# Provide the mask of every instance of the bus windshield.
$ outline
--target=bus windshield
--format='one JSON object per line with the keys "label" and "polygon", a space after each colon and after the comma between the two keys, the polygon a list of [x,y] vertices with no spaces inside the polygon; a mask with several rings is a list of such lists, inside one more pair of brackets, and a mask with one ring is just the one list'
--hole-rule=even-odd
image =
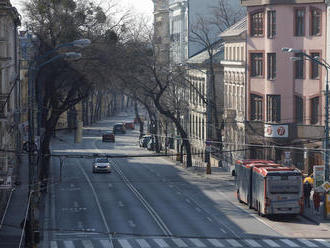
{"label": "bus windshield", "polygon": [[269,177],[268,183],[269,191],[272,194],[296,194],[300,193],[301,189],[301,185],[300,178],[296,176],[277,176],[275,177]]}

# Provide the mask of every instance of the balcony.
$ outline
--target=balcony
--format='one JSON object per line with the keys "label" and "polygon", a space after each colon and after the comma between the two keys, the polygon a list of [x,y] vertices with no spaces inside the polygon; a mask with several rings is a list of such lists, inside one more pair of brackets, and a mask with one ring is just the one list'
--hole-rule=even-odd
{"label": "balcony", "polygon": [[0,118],[6,118],[7,114],[6,106],[6,102],[8,97],[8,94],[0,94]]}

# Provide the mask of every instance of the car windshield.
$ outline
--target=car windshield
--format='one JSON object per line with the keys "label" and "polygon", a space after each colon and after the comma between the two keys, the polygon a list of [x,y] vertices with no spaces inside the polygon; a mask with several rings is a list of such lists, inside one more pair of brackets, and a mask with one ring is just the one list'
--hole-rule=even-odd
{"label": "car windshield", "polygon": [[104,158],[103,158],[96,159],[96,162],[99,163],[108,163],[109,162],[108,159]]}

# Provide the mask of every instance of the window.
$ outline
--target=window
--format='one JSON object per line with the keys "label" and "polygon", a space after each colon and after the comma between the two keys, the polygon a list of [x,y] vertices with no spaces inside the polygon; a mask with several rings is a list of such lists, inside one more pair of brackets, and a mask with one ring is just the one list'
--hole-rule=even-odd
{"label": "window", "polygon": [[303,54],[299,53],[294,55],[296,56],[294,57],[300,58],[295,61],[295,78],[298,79],[303,79],[304,77],[304,59]]}
{"label": "window", "polygon": [[264,30],[264,16],[263,12],[258,12],[251,15],[251,36],[255,37],[259,37],[263,36]]}
{"label": "window", "polygon": [[304,36],[305,34],[305,9],[296,9],[295,12],[295,36]]}
{"label": "window", "polygon": [[267,32],[268,38],[273,38],[276,34],[276,11],[269,11],[267,12],[268,20],[268,25],[267,27],[268,33]]}
{"label": "window", "polygon": [[251,53],[251,75],[252,77],[263,76],[263,54],[261,53]]}
{"label": "window", "polygon": [[[311,61],[311,78],[314,79],[318,79],[319,77],[319,64],[313,61]],[[319,57],[320,55],[320,53],[311,53],[311,57]]]}
{"label": "window", "polygon": [[253,120],[260,120],[264,119],[262,117],[263,108],[262,107],[262,97],[257,95],[251,94],[250,99],[251,110],[250,119]]}
{"label": "window", "polygon": [[311,99],[311,124],[317,124],[319,120],[318,121],[319,111],[319,97],[315,97]]}
{"label": "window", "polygon": [[321,33],[321,11],[317,9],[312,9],[311,12],[311,35],[313,36],[320,35]]}
{"label": "window", "polygon": [[270,79],[275,79],[276,77],[276,53],[268,53],[267,56],[267,73],[268,71],[267,78]]}
{"label": "window", "polygon": [[270,122],[280,122],[281,116],[280,118],[281,106],[281,100],[280,95],[267,95],[267,121]]}
{"label": "window", "polygon": [[296,96],[295,95],[296,114],[296,122],[298,123],[302,123],[303,121],[303,112],[304,114],[303,107],[303,101],[302,97]]}

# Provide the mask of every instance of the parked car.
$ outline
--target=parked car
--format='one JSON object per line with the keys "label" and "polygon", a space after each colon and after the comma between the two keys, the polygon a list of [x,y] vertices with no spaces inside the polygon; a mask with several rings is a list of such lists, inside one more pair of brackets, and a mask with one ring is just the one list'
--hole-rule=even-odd
{"label": "parked car", "polygon": [[139,141],[140,148],[141,147],[147,147],[147,145],[152,136],[150,135],[145,135],[141,137]]}
{"label": "parked car", "polygon": [[118,123],[114,125],[113,128],[113,133],[116,134],[121,133],[119,134],[124,134],[126,133],[126,129],[124,123]]}
{"label": "parked car", "polygon": [[113,132],[111,131],[107,131],[103,133],[102,136],[102,141],[105,142],[115,142],[115,136]]}
{"label": "parked car", "polygon": [[125,124],[125,128],[128,129],[134,130],[135,129],[135,125],[134,122],[126,122]]}
{"label": "parked car", "polygon": [[148,150],[154,150],[155,145],[155,141],[154,137],[151,137],[148,141],[146,146]]}
{"label": "parked car", "polygon": [[96,158],[93,163],[92,167],[93,173],[100,172],[104,172],[111,173],[111,166],[109,160],[106,158]]}

